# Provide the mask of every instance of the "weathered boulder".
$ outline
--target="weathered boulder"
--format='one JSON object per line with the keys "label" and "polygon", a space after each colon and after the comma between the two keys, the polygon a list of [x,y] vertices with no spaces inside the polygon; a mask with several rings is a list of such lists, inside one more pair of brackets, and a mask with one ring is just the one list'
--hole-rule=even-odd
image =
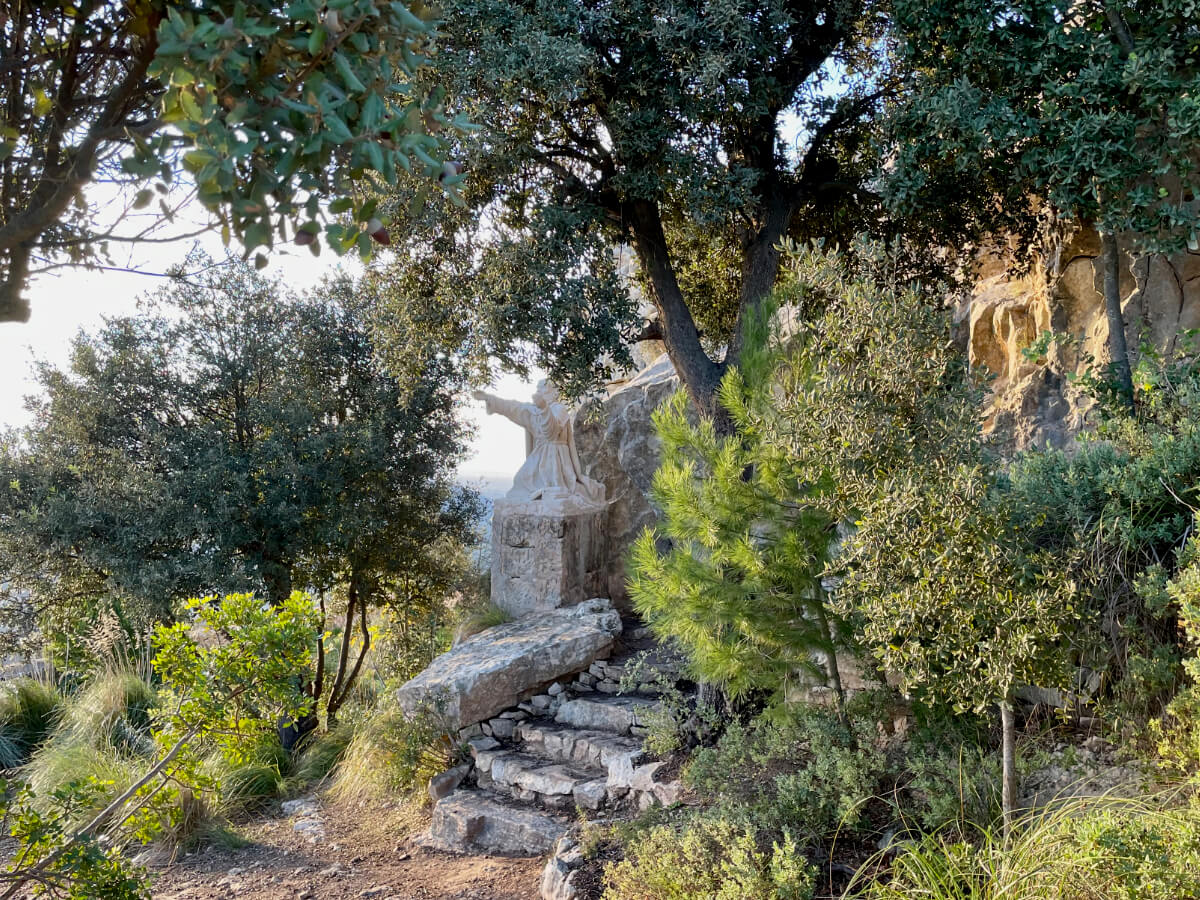
{"label": "weathered boulder", "polygon": [[651,502],[649,493],[653,476],[659,464],[660,446],[650,416],[680,385],[671,361],[663,354],[651,365],[626,382],[614,386],[607,397],[585,405],[577,412],[574,425],[576,442],[585,474],[606,486],[608,500],[606,553],[604,573],[608,594],[620,608],[628,605],[628,594],[625,585],[625,559],[628,548],[645,527],[655,524],[658,514]]}
{"label": "weathered boulder", "polygon": [[530,620],[521,620],[486,629],[438,657],[424,671],[397,689],[397,700],[409,715],[424,707],[435,708],[446,718],[449,727],[460,728],[481,722],[511,707],[561,677],[586,669],[597,657],[607,655],[621,629],[620,616],[605,599],[595,599]]}
{"label": "weathered boulder", "polygon": [[544,869],[540,889],[541,900],[577,900],[581,893],[575,883],[575,873],[583,864],[585,860],[582,850],[573,836],[564,836],[558,842]]}

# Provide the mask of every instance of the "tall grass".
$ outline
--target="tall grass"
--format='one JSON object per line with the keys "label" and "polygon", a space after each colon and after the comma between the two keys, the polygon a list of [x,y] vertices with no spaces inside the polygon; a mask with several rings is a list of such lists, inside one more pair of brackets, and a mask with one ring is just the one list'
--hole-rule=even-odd
{"label": "tall grass", "polygon": [[448,735],[448,730],[436,715],[428,714],[406,717],[400,710],[377,710],[363,719],[355,730],[334,774],[330,793],[335,799],[352,803],[360,803],[399,793],[424,801],[428,799],[425,788],[430,778],[451,767],[458,761],[461,748],[457,747]]}
{"label": "tall grass", "polygon": [[476,606],[463,611],[462,618],[455,632],[455,645],[469,638],[488,629],[514,621],[512,615],[490,601],[485,604]]}
{"label": "tall grass", "polygon": [[888,869],[879,856],[861,869],[844,896],[875,900],[1158,900],[1200,899],[1200,810],[1195,801],[1178,803],[1159,798],[1137,800],[1104,797],[1064,799],[1022,821],[1007,844],[998,826],[980,829],[971,842],[949,838],[943,833],[928,834],[902,851]]}
{"label": "tall grass", "polygon": [[98,673],[77,693],[63,703],[56,727],[24,767],[23,775],[37,797],[44,803],[52,792],[73,782],[95,779],[107,785],[94,809],[78,811],[81,819],[96,811],[131,784],[148,768],[156,751],[150,728],[150,712],[156,700],[155,689],[135,673],[127,670],[110,670]]}
{"label": "tall grass", "polygon": [[26,678],[11,682],[0,696],[0,768],[9,769],[23,765],[34,751],[45,742],[57,725],[63,709],[63,698],[54,686],[32,678]]}
{"label": "tall grass", "polygon": [[54,736],[55,742],[90,744],[97,747],[106,745],[121,753],[145,757],[152,755],[155,749],[151,734],[151,713],[157,701],[157,692],[151,684],[135,671],[127,669],[114,669],[97,673],[65,707],[60,726]]}

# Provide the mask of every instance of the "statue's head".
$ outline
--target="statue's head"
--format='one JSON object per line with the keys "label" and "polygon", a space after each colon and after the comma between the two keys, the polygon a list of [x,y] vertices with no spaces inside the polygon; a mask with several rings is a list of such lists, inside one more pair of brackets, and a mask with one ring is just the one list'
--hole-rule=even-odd
{"label": "statue's head", "polygon": [[539,408],[543,408],[559,400],[560,396],[558,390],[552,382],[547,379],[542,379],[537,385],[533,397],[533,401]]}

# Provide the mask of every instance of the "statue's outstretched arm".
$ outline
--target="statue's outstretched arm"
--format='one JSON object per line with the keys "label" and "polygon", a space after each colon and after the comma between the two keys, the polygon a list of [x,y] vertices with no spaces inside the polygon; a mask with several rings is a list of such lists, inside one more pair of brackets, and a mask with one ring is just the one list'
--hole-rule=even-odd
{"label": "statue's outstretched arm", "polygon": [[475,399],[484,401],[487,414],[499,414],[525,428],[529,428],[530,422],[529,404],[502,398],[477,389],[471,393]]}

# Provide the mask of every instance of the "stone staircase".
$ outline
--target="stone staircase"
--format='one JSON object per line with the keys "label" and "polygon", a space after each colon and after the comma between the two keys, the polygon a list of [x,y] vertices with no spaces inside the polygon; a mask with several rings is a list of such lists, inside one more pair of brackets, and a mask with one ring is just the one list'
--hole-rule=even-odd
{"label": "stone staircase", "polygon": [[[663,763],[649,761],[641,746],[649,718],[662,709],[661,689],[679,689],[680,660],[654,646],[644,629],[630,629],[609,660],[594,661],[586,670],[558,680],[520,704],[464,731],[472,762],[430,782],[435,802],[427,842],[440,849],[469,853],[537,856],[548,853],[582,815],[610,818],[658,804],[671,805],[683,793],[678,781],[655,778]],[[640,681],[622,694],[622,679],[633,670]]]}

